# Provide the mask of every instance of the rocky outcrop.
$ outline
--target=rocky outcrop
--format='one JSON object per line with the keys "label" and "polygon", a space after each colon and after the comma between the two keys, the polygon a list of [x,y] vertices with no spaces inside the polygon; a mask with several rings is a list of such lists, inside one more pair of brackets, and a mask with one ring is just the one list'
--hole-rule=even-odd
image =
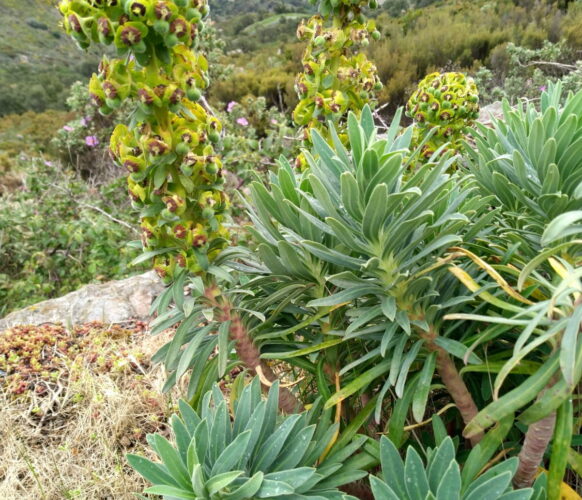
{"label": "rocky outcrop", "polygon": [[156,274],[152,271],[147,273],[122,280],[93,285],[87,285],[76,291],[62,297],[41,302],[23,309],[11,313],[0,321],[0,332],[15,325],[36,325],[46,323],[62,323],[66,325],[80,324],[95,321],[100,321],[106,323],[121,323],[131,319],[146,319],[148,315],[151,304],[156,296],[163,290],[164,286]]}
{"label": "rocky outcrop", "polygon": [[483,107],[480,110],[479,116],[477,120],[487,126],[490,126],[492,123],[492,118],[498,119],[503,117],[502,102],[498,101]]}

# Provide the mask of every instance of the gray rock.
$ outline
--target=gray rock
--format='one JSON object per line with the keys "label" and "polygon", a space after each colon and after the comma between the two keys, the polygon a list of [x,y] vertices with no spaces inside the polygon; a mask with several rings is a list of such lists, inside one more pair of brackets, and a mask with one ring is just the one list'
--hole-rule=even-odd
{"label": "gray rock", "polygon": [[479,116],[477,121],[487,126],[492,125],[492,117],[497,119],[503,117],[502,103],[498,101],[481,108]]}
{"label": "gray rock", "polygon": [[117,281],[85,286],[76,291],[62,297],[41,302],[21,310],[15,311],[0,320],[0,331],[18,325],[36,325],[46,323],[62,323],[66,325],[80,324],[93,321],[101,321],[108,324],[121,323],[131,319],[146,319],[148,315],[151,304],[156,296],[162,292],[164,285],[154,271],[144,274]]}

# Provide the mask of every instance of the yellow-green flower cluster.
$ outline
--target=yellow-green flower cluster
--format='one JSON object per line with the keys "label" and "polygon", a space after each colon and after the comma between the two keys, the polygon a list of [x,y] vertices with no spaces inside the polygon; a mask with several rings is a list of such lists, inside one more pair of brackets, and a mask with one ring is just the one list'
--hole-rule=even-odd
{"label": "yellow-green flower cluster", "polygon": [[461,73],[450,72],[442,74],[438,73],[433,73],[425,77],[420,83],[416,92],[412,95],[407,104],[406,113],[415,121],[415,130],[414,141],[418,146],[430,131],[434,133],[422,148],[422,158],[427,159],[442,146],[446,145],[442,152],[453,149],[456,153],[460,147],[464,129],[471,124],[479,115],[479,103],[478,90],[473,79]]}
{"label": "yellow-green flower cluster", "polygon": [[89,84],[92,102],[106,115],[128,100],[136,107],[130,124],[117,126],[111,138],[110,149],[113,160],[127,170],[129,193],[135,205],[141,208],[142,247],[154,258],[154,269],[168,282],[181,268],[200,273],[227,243],[228,233],[222,223],[229,204],[227,196],[223,191],[224,175],[220,158],[215,152],[214,145],[220,138],[222,124],[198,103],[208,83],[206,59],[192,50],[203,27],[203,20],[208,12],[207,0],[62,0],[59,5],[67,32],[85,49],[92,43],[114,45],[120,58],[111,60],[104,58]]}
{"label": "yellow-green flower cluster", "polygon": [[[380,35],[373,20],[366,20],[362,12],[363,8],[367,6],[375,7],[377,2],[366,0],[321,0],[319,7],[319,13],[299,26],[297,34],[299,39],[308,42],[303,58],[303,72],[299,74],[296,80],[296,90],[300,99],[293,116],[296,123],[303,128],[303,138],[309,145],[311,129],[317,129],[327,138],[327,125],[329,121],[334,123],[343,141],[344,140],[345,120],[349,111],[359,114],[365,104],[373,103],[374,93],[382,88],[375,65],[369,61],[361,49],[369,45],[371,39],[378,39]],[[304,160],[301,156],[298,161],[300,167]]]}

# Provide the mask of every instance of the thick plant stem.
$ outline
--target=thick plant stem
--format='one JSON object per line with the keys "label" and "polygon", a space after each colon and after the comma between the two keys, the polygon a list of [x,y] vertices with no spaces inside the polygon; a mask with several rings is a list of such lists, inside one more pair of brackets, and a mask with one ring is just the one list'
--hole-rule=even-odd
{"label": "thick plant stem", "polygon": [[[459,373],[454,362],[446,351],[440,347],[432,343],[432,348],[437,354],[437,363],[436,361],[437,370],[446,388],[457,407],[466,425],[478,414],[478,409],[467,387]],[[482,432],[470,438],[471,444],[474,446],[478,444],[483,436]]]}
{"label": "thick plant stem", "polygon": [[[447,351],[435,343],[438,334],[434,327],[427,332],[423,331],[419,332],[421,337],[426,341],[427,348],[437,354],[436,365],[436,369],[453,401],[457,407],[466,426],[479,412],[475,403],[454,362],[449,355]],[[480,442],[483,437],[483,432],[470,437],[471,446],[475,446]]]}
{"label": "thick plant stem", "polygon": [[[253,373],[257,373],[257,368],[260,367],[262,374],[268,381],[273,382],[278,379],[267,363],[260,359],[260,352],[249,336],[241,320],[237,315],[231,318],[230,334],[235,343],[235,348],[239,357],[243,362]],[[280,409],[289,414],[304,410],[302,405],[289,389],[280,386],[279,395],[279,405]],[[268,389],[267,385],[263,384],[264,389]]]}
{"label": "thick plant stem", "polygon": [[[524,443],[518,456],[519,460],[519,465],[513,480],[515,486],[521,488],[526,488],[532,485],[541,463],[545,452],[552,438],[554,431],[556,419],[556,413],[555,411],[542,419],[530,425],[525,435]],[[538,397],[538,398],[548,390],[556,383],[554,378],[546,387]]]}
{"label": "thick plant stem", "polygon": [[[519,462],[517,470],[512,483],[518,488],[523,488],[530,487],[533,483],[539,467],[542,462],[544,454],[553,436],[556,422],[556,412],[554,411],[542,419],[530,425],[525,435],[524,443],[518,456]],[[547,391],[553,387],[557,380],[557,376],[555,375],[538,396],[538,399]],[[574,308],[579,307],[582,303],[582,295],[574,302]]]}
{"label": "thick plant stem", "polygon": [[528,430],[526,434],[523,446],[519,454],[519,463],[517,471],[514,477],[513,482],[516,488],[526,488],[532,485],[548,445],[552,437],[554,430],[556,418],[556,413],[552,412],[550,415],[529,426]]}
{"label": "thick plant stem", "polygon": [[[259,351],[250,337],[241,319],[237,314],[233,312],[232,305],[227,301],[219,301],[217,298],[221,296],[221,292],[216,283],[207,287],[204,294],[211,306],[221,311],[221,315],[220,320],[224,322],[230,321],[230,336],[235,343],[235,349],[239,358],[254,376],[258,374],[261,379],[263,389],[268,390],[272,382],[276,381],[277,377],[267,363],[261,360]],[[303,406],[299,400],[285,387],[280,387],[279,392],[279,408],[288,414],[303,411]]]}

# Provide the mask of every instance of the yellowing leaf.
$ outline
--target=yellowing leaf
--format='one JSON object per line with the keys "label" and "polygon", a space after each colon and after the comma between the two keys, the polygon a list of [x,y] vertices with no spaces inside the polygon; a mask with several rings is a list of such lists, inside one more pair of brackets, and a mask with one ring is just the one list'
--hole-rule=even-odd
{"label": "yellowing leaf", "polygon": [[467,256],[482,269],[486,271],[500,286],[508,295],[521,302],[530,305],[533,303],[514,290],[500,274],[489,264],[473,253],[468,250],[457,247],[452,248],[452,249]]}

